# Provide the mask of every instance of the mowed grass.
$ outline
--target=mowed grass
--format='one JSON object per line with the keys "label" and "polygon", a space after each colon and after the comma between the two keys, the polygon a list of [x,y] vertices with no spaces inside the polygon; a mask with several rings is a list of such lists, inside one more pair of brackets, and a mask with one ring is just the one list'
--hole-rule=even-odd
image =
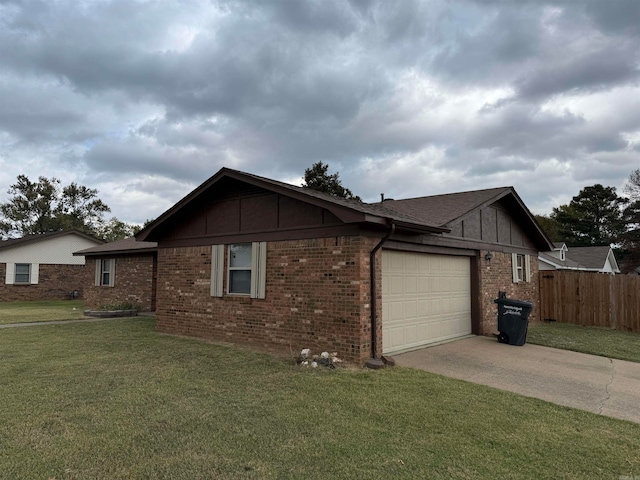
{"label": "mowed grass", "polygon": [[83,318],[83,304],[81,300],[62,300],[60,301],[11,302],[0,302],[0,325],[4,324],[28,322],[39,322],[57,320],[64,320],[79,319]]}
{"label": "mowed grass", "polygon": [[424,478],[434,479],[467,478],[557,479],[616,478],[623,475],[640,475],[640,425],[563,407],[473,384],[400,367],[378,371],[354,368],[330,370],[304,370],[281,358],[155,333],[153,320],[136,318],[87,324],[52,325],[0,330],[0,478],[86,479],[163,478],[172,479],[227,478],[355,479]]}
{"label": "mowed grass", "polygon": [[640,362],[640,334],[636,333],[618,331],[601,327],[591,327],[553,322],[553,323],[537,323],[531,323],[527,336],[527,342],[546,346],[602,356],[636,362]]}

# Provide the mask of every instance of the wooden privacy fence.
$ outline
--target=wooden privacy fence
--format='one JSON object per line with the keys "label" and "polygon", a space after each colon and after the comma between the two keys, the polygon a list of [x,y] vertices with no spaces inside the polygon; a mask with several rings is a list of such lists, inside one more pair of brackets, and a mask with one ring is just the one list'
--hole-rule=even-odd
{"label": "wooden privacy fence", "polygon": [[613,275],[593,272],[573,271],[540,271],[540,319],[582,325],[607,327],[623,331],[640,332],[640,276],[622,275]]}

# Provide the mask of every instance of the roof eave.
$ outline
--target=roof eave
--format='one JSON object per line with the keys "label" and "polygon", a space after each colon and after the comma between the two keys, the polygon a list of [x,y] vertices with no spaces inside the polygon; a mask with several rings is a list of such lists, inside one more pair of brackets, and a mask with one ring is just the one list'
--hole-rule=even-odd
{"label": "roof eave", "polygon": [[389,219],[388,221],[396,225],[396,228],[407,232],[419,234],[430,234],[434,233],[438,234],[443,233],[448,233],[452,230],[442,227],[424,225],[403,221]]}
{"label": "roof eave", "polygon": [[153,253],[158,251],[158,247],[148,247],[150,248],[132,249],[124,249],[107,251],[93,252],[81,253],[84,251],[73,252],[72,256],[77,256],[94,257],[110,255],[132,254],[143,253]]}
{"label": "roof eave", "polygon": [[71,229],[69,230],[64,230],[40,234],[36,234],[23,241],[22,242],[20,238],[8,245],[4,245],[0,244],[0,250],[8,250],[55,238],[66,235],[73,234],[95,242],[99,244],[107,243],[104,240],[76,229]]}

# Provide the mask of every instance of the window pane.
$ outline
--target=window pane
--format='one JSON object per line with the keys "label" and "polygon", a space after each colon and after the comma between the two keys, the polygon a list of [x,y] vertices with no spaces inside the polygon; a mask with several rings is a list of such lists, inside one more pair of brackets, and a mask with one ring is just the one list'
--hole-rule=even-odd
{"label": "window pane", "polygon": [[230,267],[251,268],[252,252],[252,244],[238,244],[236,245],[230,245],[229,250],[230,254],[229,257]]}
{"label": "window pane", "polygon": [[102,285],[106,285],[107,287],[110,283],[110,273],[106,272],[103,272],[102,277]]}
{"label": "window pane", "polygon": [[251,270],[234,270],[229,272],[229,293],[238,293],[251,294]]}
{"label": "window pane", "polygon": [[102,260],[102,271],[105,272],[109,272],[110,270],[110,260]]}
{"label": "window pane", "polygon": [[15,274],[14,283],[30,283],[30,264],[15,264]]}

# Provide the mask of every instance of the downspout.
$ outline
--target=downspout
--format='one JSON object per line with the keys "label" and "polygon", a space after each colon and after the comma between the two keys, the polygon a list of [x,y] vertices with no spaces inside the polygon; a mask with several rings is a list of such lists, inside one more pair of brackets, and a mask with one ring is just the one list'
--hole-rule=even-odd
{"label": "downspout", "polygon": [[371,351],[372,357],[368,360],[366,364],[368,368],[376,369],[384,366],[384,363],[378,357],[377,332],[377,296],[376,273],[376,253],[395,231],[396,226],[392,222],[387,233],[373,249],[370,253],[370,290],[371,332]]}

